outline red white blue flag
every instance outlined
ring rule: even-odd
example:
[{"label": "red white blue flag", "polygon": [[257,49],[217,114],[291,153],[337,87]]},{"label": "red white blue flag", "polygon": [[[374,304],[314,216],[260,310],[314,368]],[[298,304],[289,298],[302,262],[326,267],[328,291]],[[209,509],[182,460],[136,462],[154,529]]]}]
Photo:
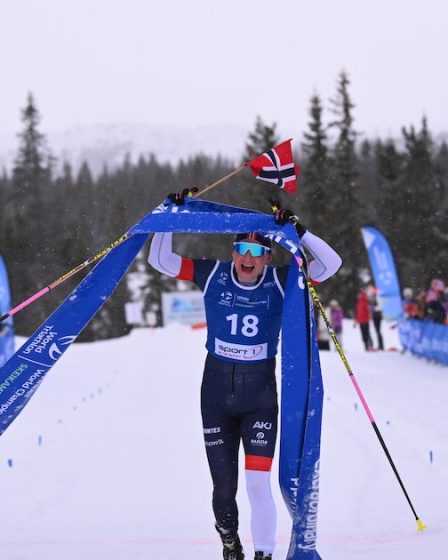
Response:
[{"label": "red white blue flag", "polygon": [[295,165],[292,154],[291,139],[280,144],[246,163],[251,169],[257,179],[270,182],[277,185],[280,188],[292,194],[296,193],[297,187],[297,181],[300,170],[299,166]]}]

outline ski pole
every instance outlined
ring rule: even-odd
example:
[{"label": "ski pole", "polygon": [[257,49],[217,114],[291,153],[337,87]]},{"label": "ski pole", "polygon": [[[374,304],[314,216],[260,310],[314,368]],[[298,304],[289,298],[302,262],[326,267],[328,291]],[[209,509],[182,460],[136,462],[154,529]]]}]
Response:
[{"label": "ski pole", "polygon": [[330,323],[320,300],[314,287],[300,264],[299,264],[314,302],[318,307],[331,337],[353,384],[365,411],[394,473],[416,520],[418,531],[423,531],[427,526],[421,520],[417,514],[404,485],[388,449],[364,396],[344,352]]},{"label": "ski pole", "polygon": [[0,322],[1,322],[12,316],[22,309],[23,309],[33,302],[82,270],[91,264],[99,260],[114,248],[121,244],[129,238],[132,234],[126,233],[96,255],[88,259],[43,288],[1,316],[0,317]]},{"label": "ski pole", "polygon": [[[326,325],[328,331],[332,339],[361,402],[365,411],[396,477],[415,518],[419,532],[428,527],[421,520],[417,514],[392,458],[375,420],[348,361],[346,356],[341,346],[326,314],[323,306],[314,287],[305,270],[302,261],[299,257],[295,256],[296,261],[303,275],[314,302],[317,305]],[[279,208],[272,203],[272,208],[274,212]],[[291,220],[293,224],[299,220],[295,217]]]}]

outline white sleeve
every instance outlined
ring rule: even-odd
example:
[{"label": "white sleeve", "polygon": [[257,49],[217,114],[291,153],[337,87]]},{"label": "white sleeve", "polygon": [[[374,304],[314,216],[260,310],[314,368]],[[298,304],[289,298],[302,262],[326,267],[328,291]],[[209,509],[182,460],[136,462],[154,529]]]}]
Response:
[{"label": "white sleeve", "polygon": [[316,282],[322,282],[337,272],[342,263],[341,257],[322,239],[308,231],[307,230],[301,239],[302,244],[310,253],[314,259],[310,263],[308,267],[309,277]]},{"label": "white sleeve", "polygon": [[160,272],[170,277],[175,277],[180,274],[182,262],[182,257],[172,252],[172,233],[155,233],[152,239],[148,259],[148,263],[154,268]]}]

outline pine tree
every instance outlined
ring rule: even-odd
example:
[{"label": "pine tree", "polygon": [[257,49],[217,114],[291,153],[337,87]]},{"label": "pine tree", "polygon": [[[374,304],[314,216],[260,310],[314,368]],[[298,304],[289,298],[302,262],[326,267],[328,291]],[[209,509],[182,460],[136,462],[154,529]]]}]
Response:
[{"label": "pine tree", "polygon": [[302,166],[300,177],[300,205],[301,209],[298,215],[311,230],[319,231],[325,227],[325,223],[331,218],[331,205],[327,196],[330,186],[330,161],[327,144],[327,135],[322,120],[323,109],[319,95],[315,94],[311,99],[309,114],[311,119],[308,124],[309,131],[304,133],[305,140],[302,145],[305,156],[305,162]]},{"label": "pine tree", "polygon": [[393,139],[389,139],[384,142],[378,140],[375,145],[374,150],[374,157],[375,183],[373,186],[374,197],[372,201],[377,219],[375,225],[388,237],[393,249],[397,239],[397,229],[399,226],[399,217],[402,205],[400,186],[400,180],[403,169],[403,165],[404,155],[397,150],[395,143]]},{"label": "pine tree", "polygon": [[343,264],[334,282],[340,298],[346,308],[353,308],[356,294],[361,283],[360,276],[367,267],[367,262],[359,229],[362,224],[359,215],[360,202],[359,163],[355,148],[357,134],[354,128],[354,120],[352,112],[355,107],[350,98],[349,89],[350,82],[347,74],[343,71],[338,77],[336,96],[331,100],[332,110],[336,117],[330,126],[335,130],[336,136],[332,157],[333,168],[331,172],[330,182],[327,200],[333,211],[333,218],[327,225],[327,230],[324,236],[342,256]]},{"label": "pine tree", "polygon": [[[284,196],[278,187],[255,179],[248,169],[239,174],[233,181],[229,183],[228,198],[225,202],[235,205],[254,209],[269,213],[271,210],[269,199],[283,200]],[[277,132],[277,124],[268,125],[257,115],[254,130],[248,134],[242,161],[243,164],[251,160],[277,145],[280,141]]]},{"label": "pine tree", "polygon": [[400,187],[400,193],[402,202],[399,216],[400,222],[400,228],[397,233],[400,237],[400,245],[407,248],[409,256],[403,271],[410,285],[417,286],[426,289],[428,284],[432,277],[439,277],[442,273],[442,268],[438,258],[433,258],[442,250],[444,245],[438,237],[436,224],[441,222],[439,213],[443,198],[441,187],[437,180],[433,160],[433,142],[427,126],[426,118],[423,118],[421,128],[417,133],[413,125],[408,129],[402,128],[406,149],[405,162]]},{"label": "pine tree", "polygon": [[[8,252],[13,296],[14,301],[21,301],[35,291],[37,287],[51,281],[50,263],[54,255],[55,240],[51,238],[50,216],[52,204],[51,160],[44,135],[39,131],[40,116],[31,93],[29,93],[25,107],[22,111],[23,130],[19,135],[19,147],[14,165],[12,179],[12,197],[14,204],[6,217],[9,240],[6,251]],[[37,302],[26,314],[18,317],[16,321],[16,329],[19,334],[30,334],[33,328],[42,320],[54,301],[51,296]]]},{"label": "pine tree", "polygon": [[245,145],[245,152],[243,158],[244,163],[252,159],[278,144],[279,140],[276,130],[277,126],[275,122],[271,126],[264,123],[260,116],[257,116],[254,131],[248,134],[248,138]]}]

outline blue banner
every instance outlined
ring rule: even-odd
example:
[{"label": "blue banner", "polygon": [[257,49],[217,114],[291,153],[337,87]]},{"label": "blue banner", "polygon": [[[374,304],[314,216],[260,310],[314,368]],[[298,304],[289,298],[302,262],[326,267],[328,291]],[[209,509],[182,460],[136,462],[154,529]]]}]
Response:
[{"label": "blue banner", "polygon": [[[77,337],[84,327],[110,296],[145,242],[149,232],[235,233],[257,231],[270,237],[300,259],[304,258],[299,249],[300,241],[293,225],[277,226],[272,215],[193,199],[189,199],[183,207],[162,205],[146,216],[129,231],[132,236],[109,252],[51,316],[42,324],[22,347],[0,370],[0,434],[4,432],[21,411],[51,368]],[[283,496],[292,517],[292,531],[288,558],[295,560],[321,560],[316,550],[316,534],[319,473],[320,435],[323,393],[318,353],[309,293],[301,271],[293,257],[286,288],[282,327],[282,414],[280,440],[280,483]]]},{"label": "blue banner", "polygon": [[[14,354],[14,324],[12,316],[8,318],[0,323],[0,367]],[[7,270],[4,261],[0,254],[0,316],[7,312],[11,308],[10,293]]]},{"label": "blue banner", "polygon": [[390,321],[396,320],[402,317],[403,311],[400,288],[394,260],[389,244],[383,234],[377,229],[370,226],[360,228],[367,251],[375,285],[378,290],[378,295],[384,318]]},{"label": "blue banner", "polygon": [[400,342],[404,348],[417,356],[432,360],[448,365],[448,326],[434,323],[430,321],[414,320],[400,320],[399,327]]},{"label": "blue banner", "polygon": [[282,494],[293,521],[293,531],[287,558],[294,560],[306,559],[317,560],[321,558],[316,549],[319,490],[319,475],[320,443],[323,397],[323,389],[312,302],[302,272],[293,260],[290,270],[284,304],[282,334],[282,389],[280,455],[280,485]]}]

